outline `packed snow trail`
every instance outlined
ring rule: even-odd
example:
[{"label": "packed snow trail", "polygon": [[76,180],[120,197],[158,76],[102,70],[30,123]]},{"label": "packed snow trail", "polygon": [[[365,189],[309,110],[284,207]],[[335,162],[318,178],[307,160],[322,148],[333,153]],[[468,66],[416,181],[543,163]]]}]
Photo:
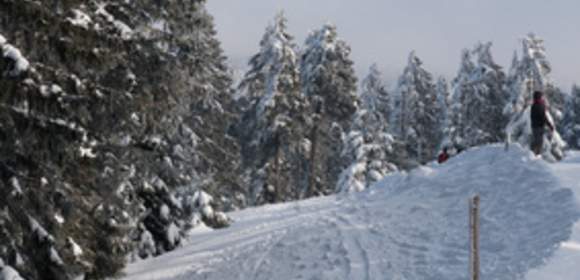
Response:
[{"label": "packed snow trail", "polygon": [[415,279],[467,279],[468,263],[467,205],[469,197],[477,193],[481,196],[481,279],[523,279],[530,270],[541,267],[560,247],[561,243],[569,240],[574,225],[580,217],[575,195],[558,176],[580,172],[572,170],[559,172],[553,167],[516,146],[507,151],[501,146],[488,146],[463,153],[440,166],[422,167],[407,174],[402,173],[389,176],[366,192],[349,195],[340,195],[245,210],[231,214],[236,222],[228,229],[193,233],[183,248],[154,259],[139,262],[128,266],[126,279]]}]

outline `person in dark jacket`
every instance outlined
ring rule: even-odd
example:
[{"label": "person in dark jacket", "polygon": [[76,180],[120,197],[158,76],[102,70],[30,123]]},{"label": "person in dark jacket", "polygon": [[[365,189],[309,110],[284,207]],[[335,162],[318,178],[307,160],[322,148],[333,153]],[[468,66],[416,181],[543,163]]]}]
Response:
[{"label": "person in dark jacket", "polygon": [[531,148],[534,153],[538,155],[542,152],[545,129],[546,125],[552,133],[554,131],[554,127],[547,116],[546,109],[546,104],[541,91],[535,91],[534,94],[534,99],[533,104],[531,108],[531,121],[532,131]]}]

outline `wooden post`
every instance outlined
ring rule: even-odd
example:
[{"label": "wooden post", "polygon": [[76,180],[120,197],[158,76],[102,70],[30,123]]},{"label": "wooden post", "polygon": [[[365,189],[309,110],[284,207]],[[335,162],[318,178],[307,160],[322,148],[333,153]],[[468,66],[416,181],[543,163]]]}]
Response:
[{"label": "wooden post", "polygon": [[470,279],[475,280],[479,280],[480,267],[479,248],[479,219],[480,197],[477,195],[469,200],[469,221],[470,243],[470,249],[469,264],[470,270]]}]

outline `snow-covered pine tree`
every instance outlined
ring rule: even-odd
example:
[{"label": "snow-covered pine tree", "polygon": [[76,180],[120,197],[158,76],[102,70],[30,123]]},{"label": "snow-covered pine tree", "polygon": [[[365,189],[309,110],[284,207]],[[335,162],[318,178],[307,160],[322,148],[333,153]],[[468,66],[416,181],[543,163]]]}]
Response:
[{"label": "snow-covered pine tree", "polygon": [[361,84],[360,105],[360,109],[362,109],[373,112],[379,112],[383,120],[387,122],[391,114],[391,102],[389,94],[383,81],[382,80],[382,75],[378,68],[377,64],[372,64],[367,75],[363,80]]},{"label": "snow-covered pine tree", "polygon": [[571,148],[576,149],[580,149],[580,88],[575,84],[572,88],[571,94],[566,105],[565,116],[564,114],[563,136],[566,141]]},{"label": "snow-covered pine tree", "polygon": [[356,111],[358,99],[356,92],[356,78],[353,67],[353,63],[350,57],[351,50],[347,43],[338,37],[336,27],[331,24],[326,24],[320,29],[313,32],[307,37],[301,59],[300,70],[302,79],[304,95],[309,99],[314,113],[314,118],[308,145],[310,154],[307,174],[308,178],[306,187],[308,196],[320,194],[328,194],[334,192],[338,177],[343,167],[340,156],[342,149],[342,135],[349,130],[352,117]]},{"label": "snow-covered pine tree", "polygon": [[[475,47],[473,52],[477,59],[477,68],[475,69],[474,80],[478,82],[475,86],[475,91],[479,102],[481,102],[481,106],[477,105],[473,106],[474,109],[479,107],[479,128],[483,133],[479,134],[473,141],[477,144],[489,143],[502,141],[505,137],[505,132],[504,128],[508,120],[503,113],[503,109],[508,102],[509,97],[507,92],[505,91],[506,75],[502,68],[494,60],[491,52],[492,42],[480,43]],[[474,126],[478,123],[472,123]]]},{"label": "snow-covered pine tree", "polygon": [[[446,131],[450,144],[467,147],[496,142],[503,140],[504,128],[507,123],[503,110],[507,101],[507,95],[504,89],[505,75],[500,66],[494,62],[491,52],[491,42],[477,44],[473,51],[463,50],[460,69],[457,76],[454,80],[454,90],[450,124]],[[476,57],[477,61],[473,63],[472,54]]]},{"label": "snow-covered pine tree", "polygon": [[436,89],[432,75],[422,67],[423,62],[417,57],[414,51],[409,54],[408,64],[403,73],[399,79],[397,89],[394,94],[393,103],[392,124],[394,129],[395,135],[401,139],[407,146],[410,157],[421,163],[426,162],[434,158],[442,140],[442,136],[441,126],[444,119],[444,109],[438,101]]},{"label": "snow-covered pine tree", "polygon": [[237,129],[242,147],[242,152],[247,175],[246,179],[251,187],[249,191],[251,204],[271,203],[295,199],[299,197],[304,176],[301,171],[307,156],[306,151],[301,147],[307,132],[306,125],[308,117],[308,104],[306,98],[300,92],[301,88],[297,54],[293,38],[287,31],[287,20],[282,12],[276,16],[273,24],[267,27],[266,31],[260,43],[260,51],[252,57],[249,63],[250,67],[240,85],[240,89],[243,93],[241,101],[245,109],[242,119]]},{"label": "snow-covered pine tree", "polygon": [[257,106],[255,112],[261,117],[267,108],[277,106],[276,99],[278,95],[286,99],[287,92],[295,93],[300,84],[295,43],[293,41],[294,37],[287,32],[287,19],[282,11],[275,18],[273,24],[268,26],[260,42],[260,51],[252,57],[249,62],[249,68],[240,84],[239,88],[242,98],[247,100],[248,106]]},{"label": "snow-covered pine tree", "polygon": [[362,191],[388,174],[397,170],[396,166],[391,160],[395,157],[394,152],[395,139],[388,132],[388,125],[382,112],[365,109],[360,109],[355,115],[351,130],[345,137],[345,142],[342,154],[344,159],[351,164],[340,174],[337,186],[337,191],[342,192]]},{"label": "snow-covered pine tree", "polygon": [[[164,11],[153,10],[151,17],[164,24],[159,34],[155,33],[147,34],[150,39],[162,40],[164,48],[159,48],[164,54],[175,57],[176,63],[170,76],[173,82],[168,88],[172,93],[165,106],[171,106],[170,115],[163,117],[148,116],[142,120],[150,126],[144,132],[143,146],[156,152],[166,153],[157,157],[162,159],[143,164],[139,162],[134,165],[135,170],[146,170],[144,176],[130,179],[121,183],[122,189],[130,195],[129,188],[137,192],[139,207],[147,210],[140,218],[132,235],[138,244],[136,255],[143,257],[160,254],[175,248],[181,243],[181,239],[190,227],[197,225],[190,217],[200,214],[194,212],[199,210],[188,206],[191,201],[187,200],[190,193],[205,192],[216,198],[212,202],[212,207],[216,207],[215,215],[203,217],[203,222],[212,227],[222,227],[227,225],[227,221],[221,218],[220,210],[228,210],[244,204],[238,175],[239,153],[236,143],[226,132],[234,119],[231,97],[231,79],[220,44],[216,37],[213,21],[203,2],[195,2],[185,5],[166,5]],[[162,106],[151,111],[162,113]]]},{"label": "snow-covered pine tree", "polygon": [[475,67],[469,50],[465,49],[462,52],[460,65],[457,76],[452,80],[452,94],[450,98],[450,105],[448,111],[448,125],[445,132],[447,138],[445,145],[464,145],[465,140],[464,136],[467,114],[464,105],[466,96],[473,96],[473,89],[470,85],[471,75],[474,71]]},{"label": "snow-covered pine tree", "polygon": [[[228,99],[231,95],[230,84],[224,57],[203,1],[88,1],[0,1],[0,16],[5,19],[0,36],[0,49],[9,49],[11,60],[0,60],[0,83],[3,99],[0,114],[0,200],[4,213],[0,218],[0,257],[27,279],[102,279],[115,276],[122,268],[132,251],[143,249],[143,256],[156,255],[176,247],[189,224],[189,214],[176,193],[176,188],[195,181],[208,182],[202,186],[214,199],[211,204],[221,206],[237,204],[234,199],[239,188],[236,170],[238,159],[236,144],[226,132],[233,117]],[[4,46],[7,39],[11,47]]]},{"label": "snow-covered pine tree", "polygon": [[[441,129],[446,136],[445,129],[449,126],[450,120],[450,116],[449,111],[450,113],[451,99],[451,93],[449,84],[446,78],[442,76],[440,76],[437,81],[436,86],[436,95],[438,99],[438,105],[442,108],[443,120],[441,124]],[[445,136],[443,140],[445,142]]]},{"label": "snow-covered pine tree", "polygon": [[[509,103],[504,107],[504,112],[509,118],[509,122],[506,128],[506,133],[509,141],[516,141],[528,148],[530,141],[531,130],[530,109],[533,96],[533,92],[538,91],[542,91],[547,102],[547,107],[549,115],[557,128],[560,128],[559,123],[563,116],[562,111],[564,106],[565,95],[555,85],[550,77],[551,67],[546,55],[543,40],[530,33],[522,41],[522,56],[519,60],[517,54],[515,54],[507,81],[507,88],[509,96]],[[557,159],[563,156],[562,150],[566,145],[557,130],[550,137],[546,136],[543,154],[550,159]]]}]

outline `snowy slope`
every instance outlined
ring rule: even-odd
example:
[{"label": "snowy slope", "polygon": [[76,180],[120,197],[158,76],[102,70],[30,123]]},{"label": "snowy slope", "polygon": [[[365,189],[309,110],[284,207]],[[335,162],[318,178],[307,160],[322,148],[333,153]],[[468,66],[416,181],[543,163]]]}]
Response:
[{"label": "snowy slope", "polygon": [[[549,260],[546,265],[535,269],[529,272],[527,280],[544,280],[548,279],[569,280],[575,280],[580,279],[580,245],[580,220],[573,225],[573,232],[571,237],[568,241],[561,243],[559,250],[555,253],[554,257]],[[549,166],[558,177],[563,185],[570,188],[574,191],[576,200],[580,202],[580,152],[574,152],[568,154],[566,159],[561,163]]]},{"label": "snowy slope", "polygon": [[506,152],[502,147],[494,146],[474,149],[460,155],[441,166],[424,167],[407,174],[391,175],[365,193],[336,196],[246,210],[231,215],[236,221],[230,228],[219,231],[194,233],[185,247],[155,259],[140,262],[127,267],[127,279],[446,279],[467,279],[468,264],[467,200],[470,195],[479,193],[482,199],[481,238],[482,279],[521,279],[533,268],[548,268],[541,265],[557,251],[556,258],[561,252],[560,243],[569,240],[574,225],[580,217],[574,192],[562,186],[566,183],[558,177],[575,171],[556,169],[515,146]]}]

